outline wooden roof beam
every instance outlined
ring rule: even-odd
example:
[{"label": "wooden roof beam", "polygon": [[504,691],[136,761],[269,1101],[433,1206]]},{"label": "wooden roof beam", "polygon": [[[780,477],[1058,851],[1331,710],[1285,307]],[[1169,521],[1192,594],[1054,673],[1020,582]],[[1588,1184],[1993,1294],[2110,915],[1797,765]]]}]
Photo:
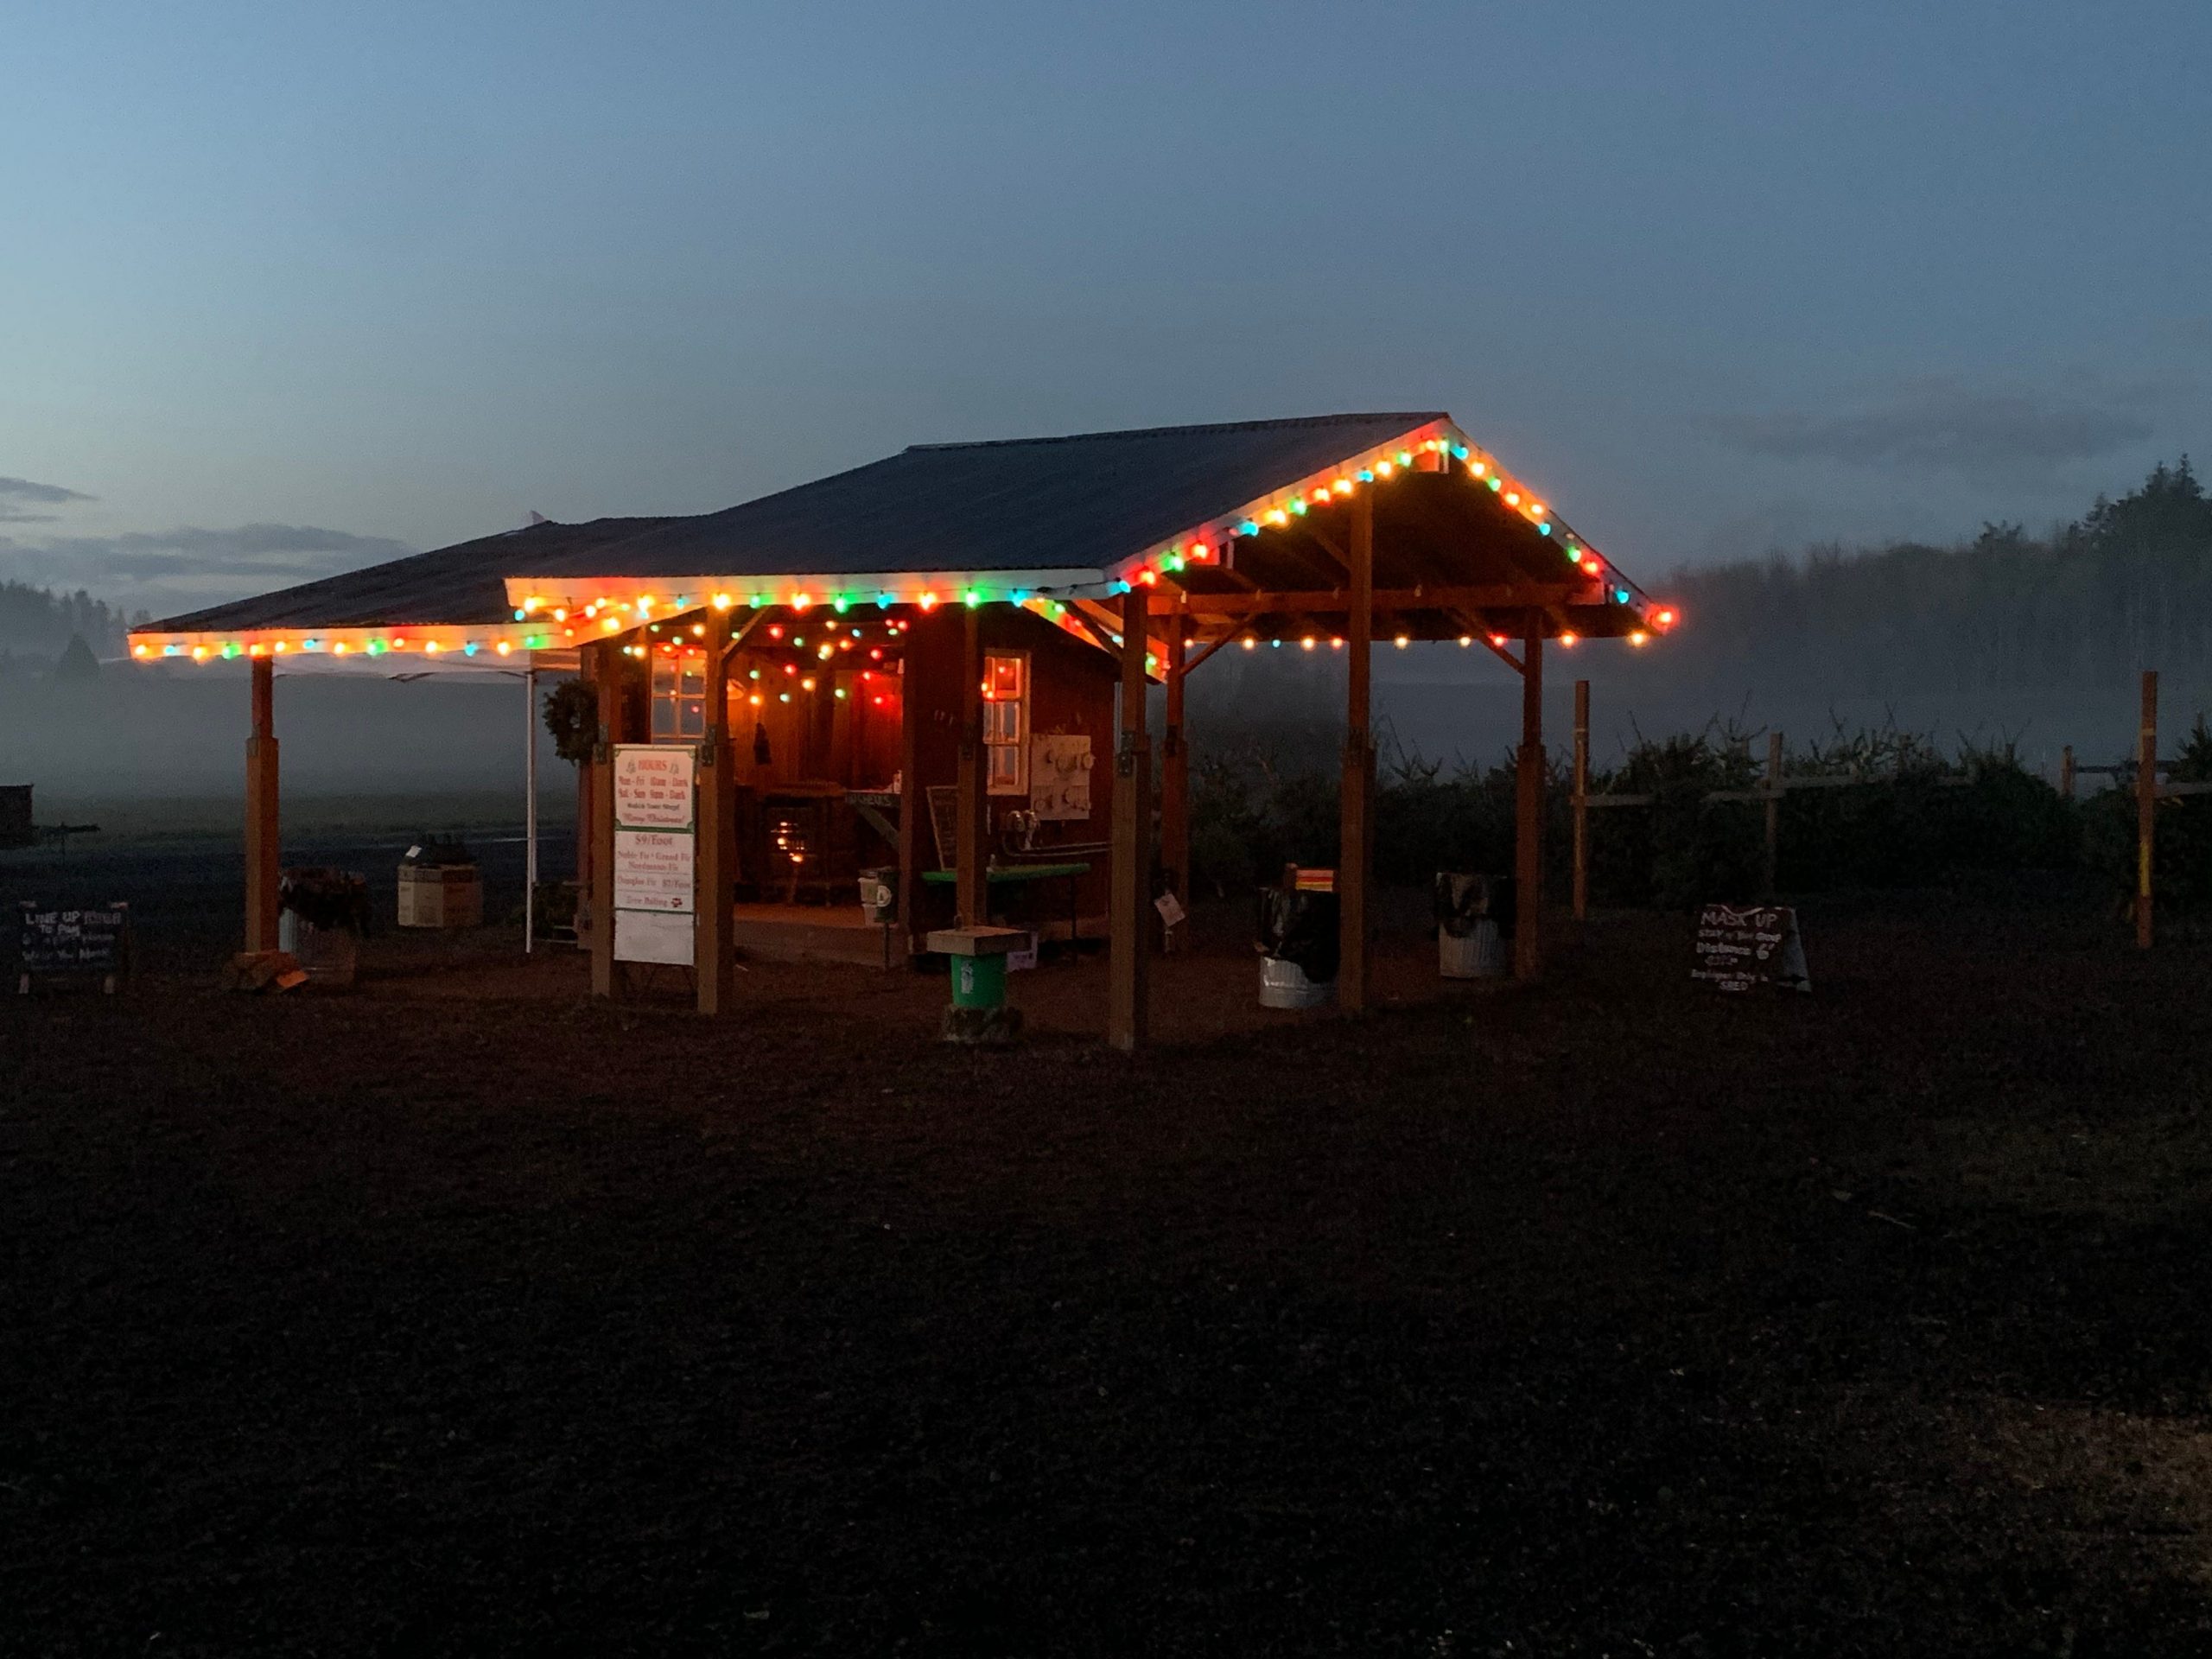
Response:
[{"label": "wooden roof beam", "polygon": [[1103,652],[1118,664],[1121,657],[1120,648],[1115,645],[1107,626],[1089,613],[1082,601],[1071,601],[1065,616],[1077,626],[1085,640]]},{"label": "wooden roof beam", "polygon": [[1306,534],[1329,563],[1332,563],[1338,574],[1349,580],[1352,570],[1349,555],[1331,538],[1319,525],[1309,522],[1303,527]]},{"label": "wooden roof beam", "polygon": [[1475,639],[1517,674],[1525,672],[1524,664],[1506,648],[1497,644],[1492,636],[1497,631],[1491,627],[1482,617],[1454,607],[1447,613]]},{"label": "wooden roof beam", "polygon": [[[1584,581],[1568,584],[1507,583],[1465,586],[1445,585],[1376,591],[1375,608],[1391,611],[1524,609],[1601,602],[1597,585]],[[1299,592],[1256,592],[1247,594],[1190,594],[1189,603],[1193,616],[1240,617],[1280,613],[1348,613],[1351,607],[1349,589]],[[1173,603],[1154,599],[1155,613],[1169,614]]]},{"label": "wooden roof beam", "polygon": [[1196,567],[1186,566],[1184,574],[1206,573],[1219,575],[1245,591],[1255,591],[1260,585],[1255,580],[1236,568],[1234,563],[1234,548],[1238,537],[1231,537],[1224,539],[1220,557],[1217,561]]},{"label": "wooden roof beam", "polygon": [[[1107,601],[1079,598],[1069,601],[1069,613],[1084,622],[1094,643],[1118,657],[1118,649],[1110,643],[1115,635],[1123,632],[1123,620]],[[1144,649],[1162,666],[1168,659],[1166,636],[1147,634]],[[1147,613],[1171,617],[1177,614],[1176,596],[1170,594],[1163,606],[1156,595],[1147,601]]]},{"label": "wooden roof beam", "polygon": [[1234,630],[1222,634],[1206,644],[1193,655],[1187,655],[1183,671],[1186,678],[1194,670],[1238,636]]}]

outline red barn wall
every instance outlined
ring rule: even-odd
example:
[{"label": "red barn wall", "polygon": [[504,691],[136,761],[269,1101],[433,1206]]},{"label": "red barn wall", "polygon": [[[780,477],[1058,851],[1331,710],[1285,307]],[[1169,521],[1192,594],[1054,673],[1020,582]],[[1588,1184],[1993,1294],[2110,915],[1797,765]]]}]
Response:
[{"label": "red barn wall", "polygon": [[[1029,654],[1031,681],[1030,736],[1085,734],[1091,741],[1090,817],[1041,824],[1037,846],[1091,843],[1093,849],[1073,855],[1093,867],[1077,883],[1077,906],[1087,919],[1103,915],[1108,898],[1108,858],[1098,846],[1110,838],[1117,667],[1103,653],[1028,612],[995,605],[981,613],[981,640],[985,650],[1020,650]],[[958,608],[942,607],[915,617],[906,638],[902,887],[913,933],[950,924],[952,889],[924,887],[920,872],[940,868],[925,789],[957,784],[965,617]],[[1049,883],[1010,899],[995,893],[994,905],[1034,906],[1049,922],[1065,923],[1067,891],[1063,884]],[[987,797],[986,849],[995,849],[1004,814],[1029,807],[1027,795]]]}]

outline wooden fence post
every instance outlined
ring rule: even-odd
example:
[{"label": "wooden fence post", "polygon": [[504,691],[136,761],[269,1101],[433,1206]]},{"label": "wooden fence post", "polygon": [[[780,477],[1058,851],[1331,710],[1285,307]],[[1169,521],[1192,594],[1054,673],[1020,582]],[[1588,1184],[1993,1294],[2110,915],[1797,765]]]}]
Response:
[{"label": "wooden fence post", "polygon": [[1782,791],[1783,734],[1777,730],[1769,734],[1765,782],[1764,874],[1764,893],[1770,900],[1777,887],[1779,809]]},{"label": "wooden fence post", "polygon": [[2141,676],[2141,705],[2138,760],[2138,869],[2136,909],[2136,944],[2139,950],[2150,950],[2153,938],[2153,881],[2157,793],[2158,672],[2145,670]]},{"label": "wooden fence post", "polygon": [[1588,827],[1587,812],[1590,683],[1586,678],[1574,683],[1573,770],[1572,806],[1573,871],[1572,896],[1573,918],[1580,923],[1586,918],[1588,878]]}]

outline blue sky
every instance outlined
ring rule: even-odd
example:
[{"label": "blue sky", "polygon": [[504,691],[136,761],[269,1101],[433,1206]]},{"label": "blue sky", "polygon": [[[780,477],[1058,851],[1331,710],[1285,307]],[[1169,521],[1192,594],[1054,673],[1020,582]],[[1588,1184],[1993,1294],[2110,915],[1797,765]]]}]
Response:
[{"label": "blue sky", "polygon": [[2212,6],[2176,3],[1361,5],[257,6],[34,6],[10,13],[0,77],[0,569],[160,610],[551,516],[709,510],[919,442],[1379,407],[1447,407],[1636,573],[1824,538],[1950,537],[1999,515],[2039,525],[2134,482],[2156,457],[2212,448]]}]

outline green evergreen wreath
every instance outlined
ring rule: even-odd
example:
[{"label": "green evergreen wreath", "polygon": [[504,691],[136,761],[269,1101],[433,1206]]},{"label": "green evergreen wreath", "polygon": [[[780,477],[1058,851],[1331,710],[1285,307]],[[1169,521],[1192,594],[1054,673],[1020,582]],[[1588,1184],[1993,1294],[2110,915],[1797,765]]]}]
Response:
[{"label": "green evergreen wreath", "polygon": [[597,701],[594,688],[578,678],[560,682],[544,698],[543,719],[560,758],[575,765],[590,760],[597,738]]}]

